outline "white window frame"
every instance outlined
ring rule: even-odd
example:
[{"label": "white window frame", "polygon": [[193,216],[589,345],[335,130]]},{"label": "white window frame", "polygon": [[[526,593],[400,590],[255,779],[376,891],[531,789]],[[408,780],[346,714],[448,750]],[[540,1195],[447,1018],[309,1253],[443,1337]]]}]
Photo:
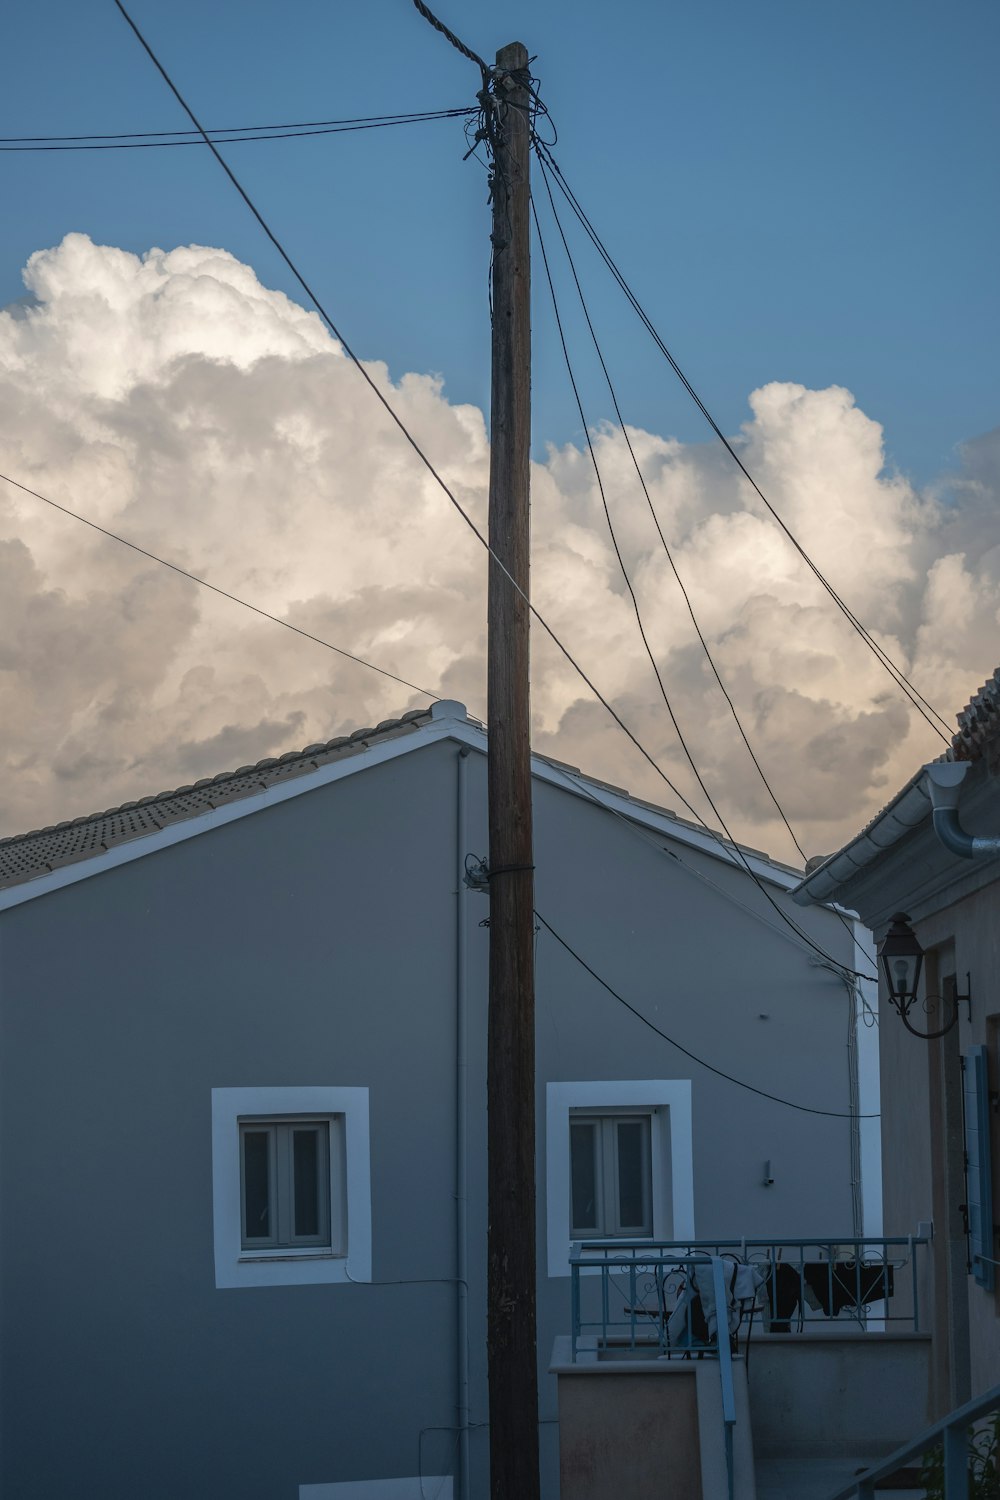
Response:
[{"label": "white window frame", "polygon": [[[212,1161],[215,1285],[219,1288],[361,1282],[372,1280],[371,1179],[368,1088],[294,1085],[289,1087],[217,1088],[212,1090]],[[330,1120],[331,1246],[244,1249],[242,1245],[242,1208],[240,1123],[248,1121],[294,1119],[311,1116]]]},{"label": "white window frame", "polygon": [[[241,1165],[241,1242],[243,1255],[306,1254],[325,1253],[346,1254],[346,1206],[343,1188],[344,1173],[343,1118],[339,1115],[239,1118]],[[293,1135],[303,1128],[317,1133],[318,1229],[312,1236],[297,1235],[294,1228],[295,1203]],[[267,1139],[268,1204],[271,1234],[252,1243],[246,1241],[246,1174],[245,1141],[248,1134],[263,1133]]]},{"label": "white window frame", "polygon": [[[613,1110],[570,1109],[571,1140],[570,1147],[570,1230],[572,1239],[642,1237],[652,1234],[652,1136],[658,1124],[655,1110],[625,1107]],[[640,1226],[622,1227],[619,1217],[619,1176],[620,1168],[617,1140],[617,1126],[628,1121],[645,1126],[642,1140],[643,1222]],[[576,1125],[595,1127],[594,1154],[596,1215],[601,1224],[597,1228],[585,1229],[573,1224],[572,1152],[572,1127]]]},{"label": "white window frame", "polygon": [[453,1500],[453,1476],[422,1475],[412,1477],[359,1480],[314,1484],[300,1484],[299,1489],[299,1500],[432,1500]]},{"label": "white window frame", "polygon": [[570,1151],[570,1112],[604,1115],[642,1111],[651,1115],[652,1239],[694,1240],[695,1236],[692,1112],[692,1088],[690,1080],[598,1080],[548,1083],[546,1089],[546,1214],[548,1277],[569,1277],[571,1202]]}]

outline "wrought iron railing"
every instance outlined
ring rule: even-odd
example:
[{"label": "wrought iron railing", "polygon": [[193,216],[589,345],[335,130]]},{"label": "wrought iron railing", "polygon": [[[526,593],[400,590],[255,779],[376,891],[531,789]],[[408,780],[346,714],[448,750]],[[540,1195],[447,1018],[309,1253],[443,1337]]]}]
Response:
[{"label": "wrought iron railing", "polygon": [[[726,1263],[721,1256],[688,1250],[685,1254],[658,1253],[639,1262],[628,1254],[629,1249],[639,1250],[637,1244],[614,1241],[571,1246],[573,1325],[573,1361],[577,1361],[581,1324],[581,1277],[600,1270],[604,1339],[607,1347],[610,1318],[609,1280],[613,1266],[611,1252],[626,1250],[619,1263],[628,1279],[632,1309],[632,1348],[636,1348],[636,1296],[640,1279],[649,1270],[660,1287],[660,1296],[669,1278],[675,1282],[676,1299],[668,1314],[658,1319],[664,1331],[655,1346],[670,1347],[679,1355],[717,1358],[719,1364],[724,1438],[729,1500],[734,1500],[736,1409]],[[603,1258],[594,1258],[594,1252],[607,1252]]]},{"label": "wrought iron railing", "polygon": [[[735,1305],[736,1334],[747,1336],[755,1326],[773,1332],[815,1332],[835,1319],[869,1332],[921,1331],[921,1283],[927,1240],[920,1236],[871,1238],[698,1240],[690,1242],[612,1240],[575,1242],[570,1251],[574,1360],[582,1337],[602,1348],[651,1349],[657,1358],[710,1353],[715,1349],[714,1337],[707,1337],[699,1317],[696,1263],[715,1257],[724,1257],[730,1309]],[[744,1268],[737,1287],[733,1286],[735,1267]]]}]

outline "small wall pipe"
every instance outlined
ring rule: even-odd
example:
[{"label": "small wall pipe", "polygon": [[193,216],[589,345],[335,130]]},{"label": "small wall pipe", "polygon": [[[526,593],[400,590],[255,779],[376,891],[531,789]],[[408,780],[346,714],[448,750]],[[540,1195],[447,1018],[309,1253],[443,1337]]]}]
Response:
[{"label": "small wall pipe", "polygon": [[972,858],[1000,853],[1000,837],[986,837],[970,835],[962,828],[959,817],[958,806],[962,783],[969,768],[969,762],[936,762],[924,767],[927,788],[931,803],[934,830],[941,843],[951,852],[961,857]]},{"label": "small wall pipe", "polygon": [[470,1398],[468,1282],[467,1141],[467,1047],[467,961],[465,887],[462,877],[467,850],[467,776],[468,748],[463,745],[457,755],[456,840],[456,1138],[455,1144],[456,1324],[456,1401],[459,1453],[458,1500],[470,1500],[470,1461],[469,1444]]}]

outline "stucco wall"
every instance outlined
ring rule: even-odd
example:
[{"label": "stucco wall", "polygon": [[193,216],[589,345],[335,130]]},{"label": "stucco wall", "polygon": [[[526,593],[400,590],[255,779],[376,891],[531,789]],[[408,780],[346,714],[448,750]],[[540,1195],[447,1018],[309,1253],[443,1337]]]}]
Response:
[{"label": "stucco wall", "polygon": [[703,1500],[695,1374],[695,1364],[682,1371],[668,1370],[657,1375],[621,1372],[558,1376],[558,1397],[561,1447],[560,1500],[604,1500],[611,1494],[634,1500]]},{"label": "stucco wall", "polygon": [[[375,1279],[453,1277],[453,1173],[454,847],[447,820],[454,803],[454,756],[432,751],[298,799],[8,912],[1,926],[3,1080],[0,1114],[4,1494],[26,1498],[83,1492],[108,1498],[238,1495],[244,1500],[297,1500],[298,1483],[417,1472],[418,1432],[454,1421],[453,1286],[313,1286],[220,1291],[214,1287],[210,1115],[212,1087],[327,1083],[370,1087]],[[453,1435],[426,1432],[421,1457],[430,1474],[450,1468]]]},{"label": "stucco wall", "polygon": [[[6,1492],[28,1500],[85,1489],[108,1500],[174,1500],[178,1494],[239,1494],[241,1500],[297,1500],[298,1484],[455,1469],[455,1120],[456,914],[461,905],[467,946],[468,1176],[472,1494],[485,1494],[485,1093],[486,899],[459,886],[465,852],[485,853],[485,759],[468,756],[469,829],[456,832],[457,746],[447,743],[413,753],[13,909],[0,917],[0,1266],[2,1461]],[[848,997],[840,980],[812,962],[742,875],[689,848],[674,852],[564,790],[535,784],[537,909],[627,999],[694,1052],[748,1082],[817,1108],[846,1111]],[[627,1012],[542,930],[538,939],[539,1349],[569,1329],[569,1278],[547,1276],[545,1086],[551,1080],[691,1079],[695,1225],[698,1235],[848,1235],[852,1214],[848,1122],[790,1111],[700,1069]],[[374,1285],[216,1290],[212,1271],[211,1088],[309,1084],[369,1087],[370,1092]],[[541,1438],[547,1493],[557,1493],[556,1390],[542,1359]],[[851,937],[827,911],[802,912],[776,897],[830,952],[850,961]],[[771,1160],[774,1186],[763,1187],[763,1162]]]}]

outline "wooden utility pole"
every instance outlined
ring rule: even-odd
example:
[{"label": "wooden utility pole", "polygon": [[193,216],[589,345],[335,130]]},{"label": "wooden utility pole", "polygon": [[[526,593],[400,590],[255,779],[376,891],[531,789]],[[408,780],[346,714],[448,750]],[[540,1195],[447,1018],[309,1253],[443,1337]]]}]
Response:
[{"label": "wooden utility pole", "polygon": [[529,725],[529,483],[530,416],[529,117],[528,52],[520,42],[501,48],[496,59],[493,179],[493,311],[489,538],[491,549],[510,576],[490,557],[488,604],[488,745],[490,944],[487,1089],[488,1121],[488,1254],[487,1323],[492,1500],[537,1500],[539,1493],[536,1327],[535,1072],[533,941],[533,859]]}]

